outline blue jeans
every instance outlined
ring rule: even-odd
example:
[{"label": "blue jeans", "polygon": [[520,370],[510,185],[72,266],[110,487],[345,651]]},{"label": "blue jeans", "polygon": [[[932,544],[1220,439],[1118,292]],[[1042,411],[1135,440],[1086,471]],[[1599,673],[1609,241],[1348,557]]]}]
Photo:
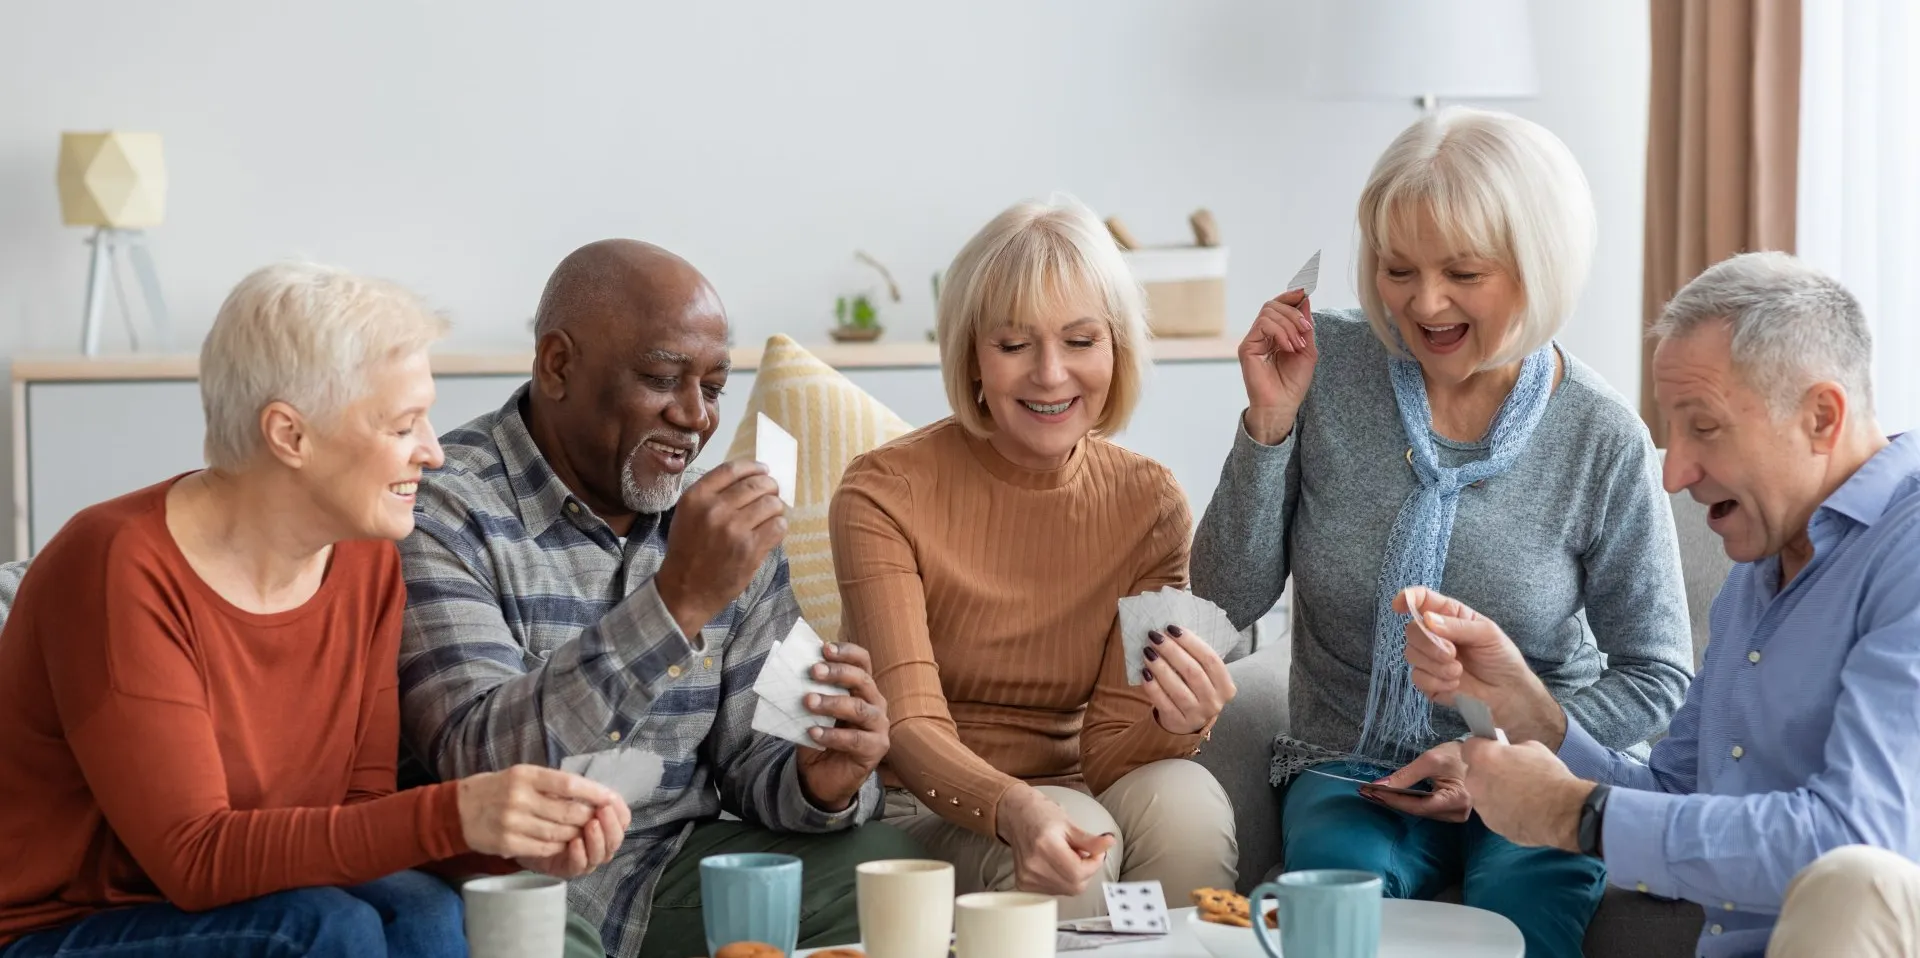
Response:
[{"label": "blue jeans", "polygon": [[418,871],[403,871],[367,884],[346,888],[318,887],[288,890],[193,914],[163,902],[101,911],[61,928],[31,934],[0,950],[0,958],[93,958],[169,958],[215,954],[251,958],[380,958],[464,958],[466,952],[460,894],[440,879]]},{"label": "blue jeans", "polygon": [[[1386,897],[1428,900],[1458,880],[1465,904],[1502,914],[1521,929],[1528,958],[1580,958],[1585,932],[1606,887],[1603,861],[1554,849],[1518,846],[1489,831],[1476,814],[1464,823],[1446,823],[1404,814],[1362,798],[1353,784],[1305,773],[1292,779],[1283,793],[1282,829],[1285,869],[1357,869],[1382,875]],[[1327,771],[1370,780],[1385,772],[1348,763],[1322,765]]]}]

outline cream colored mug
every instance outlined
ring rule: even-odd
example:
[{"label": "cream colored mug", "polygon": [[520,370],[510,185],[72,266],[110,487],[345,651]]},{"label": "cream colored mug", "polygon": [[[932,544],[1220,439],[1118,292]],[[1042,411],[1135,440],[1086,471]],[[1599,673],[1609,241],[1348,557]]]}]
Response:
[{"label": "cream colored mug", "polygon": [[955,903],[956,944],[957,958],[1054,958],[1056,945],[1057,903],[1053,897],[1038,894],[1019,892],[985,892],[960,896]]},{"label": "cream colored mug", "polygon": [[869,958],[947,958],[954,911],[954,867],[941,861],[904,859],[866,862],[857,866],[857,904],[862,946]]}]

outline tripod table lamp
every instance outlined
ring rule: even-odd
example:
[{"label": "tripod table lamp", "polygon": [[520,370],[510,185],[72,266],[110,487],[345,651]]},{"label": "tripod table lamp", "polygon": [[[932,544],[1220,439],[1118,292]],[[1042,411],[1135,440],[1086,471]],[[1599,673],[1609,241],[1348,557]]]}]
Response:
[{"label": "tripod table lamp", "polygon": [[158,348],[167,348],[169,321],[144,231],[163,222],[167,179],[160,133],[112,132],[63,132],[57,178],[64,224],[94,227],[89,240],[92,250],[82,334],[82,352],[88,356],[98,354],[106,286],[111,278],[133,348],[140,349],[139,337],[116,265],[116,255],[124,253],[134,269],[146,303],[148,317]]}]

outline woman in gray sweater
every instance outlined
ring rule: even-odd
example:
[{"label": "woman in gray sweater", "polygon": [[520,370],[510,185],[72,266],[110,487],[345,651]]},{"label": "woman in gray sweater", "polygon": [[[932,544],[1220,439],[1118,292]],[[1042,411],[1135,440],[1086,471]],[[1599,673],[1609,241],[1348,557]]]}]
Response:
[{"label": "woman in gray sweater", "polygon": [[[1654,449],[1638,416],[1600,377],[1553,342],[1586,280],[1595,218],[1586,180],[1563,143],[1542,127],[1509,115],[1454,108],[1422,119],[1399,136],[1377,162],[1359,203],[1358,285],[1365,312],[1315,314],[1299,289],[1266,303],[1238,352],[1249,399],[1217,491],[1195,535],[1192,585],[1243,627],[1272,608],[1291,574],[1296,589],[1289,734],[1276,740],[1272,780],[1282,789],[1286,868],[1360,868],[1384,875],[1388,895],[1424,898],[1460,881],[1468,904],[1504,914],[1521,928],[1529,955],[1575,955],[1605,885],[1600,860],[1505,842],[1472,816],[1456,739],[1466,732],[1457,711],[1430,705],[1412,686],[1403,655],[1407,587],[1440,588],[1504,624],[1566,710],[1610,747],[1628,747],[1662,730],[1683,699],[1693,661],[1677,543]],[[1431,795],[1408,798],[1302,770],[1404,786],[1430,780]]]}]

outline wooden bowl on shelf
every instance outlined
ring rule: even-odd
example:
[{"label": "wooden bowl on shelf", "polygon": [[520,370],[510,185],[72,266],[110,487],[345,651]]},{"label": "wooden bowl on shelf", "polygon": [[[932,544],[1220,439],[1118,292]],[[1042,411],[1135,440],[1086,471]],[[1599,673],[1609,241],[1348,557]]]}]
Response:
[{"label": "wooden bowl on shelf", "polygon": [[829,336],[836,342],[872,342],[878,339],[884,332],[884,328],[878,326],[866,327],[836,326],[829,329]]}]

